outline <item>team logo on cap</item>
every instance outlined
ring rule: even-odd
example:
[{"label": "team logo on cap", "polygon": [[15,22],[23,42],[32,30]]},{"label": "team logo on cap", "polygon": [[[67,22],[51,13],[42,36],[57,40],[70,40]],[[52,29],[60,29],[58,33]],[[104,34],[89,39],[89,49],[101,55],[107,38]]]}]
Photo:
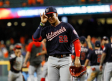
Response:
[{"label": "team logo on cap", "polygon": [[98,43],[96,46],[100,46]]},{"label": "team logo on cap", "polygon": [[48,8],[44,11],[48,12],[50,10]]}]

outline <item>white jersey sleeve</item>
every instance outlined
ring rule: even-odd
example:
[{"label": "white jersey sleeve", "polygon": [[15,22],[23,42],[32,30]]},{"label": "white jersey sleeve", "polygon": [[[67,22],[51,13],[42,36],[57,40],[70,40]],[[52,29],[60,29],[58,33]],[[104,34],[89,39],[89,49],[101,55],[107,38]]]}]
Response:
[{"label": "white jersey sleeve", "polygon": [[11,54],[9,59],[11,60],[12,59],[16,58],[16,55],[15,54]]}]

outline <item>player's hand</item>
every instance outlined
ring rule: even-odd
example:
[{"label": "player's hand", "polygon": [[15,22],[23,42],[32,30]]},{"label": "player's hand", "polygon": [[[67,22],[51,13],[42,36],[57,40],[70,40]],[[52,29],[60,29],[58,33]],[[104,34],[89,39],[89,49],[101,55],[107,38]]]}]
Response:
[{"label": "player's hand", "polygon": [[40,56],[40,53],[37,53],[36,55],[37,57]]},{"label": "player's hand", "polygon": [[27,67],[27,64],[25,63],[23,63],[23,67]]},{"label": "player's hand", "polygon": [[86,41],[89,42],[91,41],[91,37],[92,36],[88,35]]},{"label": "player's hand", "polygon": [[100,71],[102,71],[102,65],[99,66]]},{"label": "player's hand", "polygon": [[47,22],[48,18],[44,13],[45,12],[43,12],[42,16],[40,12],[41,22],[44,24]]},{"label": "player's hand", "polygon": [[80,59],[79,58],[81,57],[76,57],[75,60],[75,65],[76,67],[80,67],[81,66]]},{"label": "player's hand", "polygon": [[17,55],[17,57],[20,57],[21,56],[21,52],[18,52]]}]

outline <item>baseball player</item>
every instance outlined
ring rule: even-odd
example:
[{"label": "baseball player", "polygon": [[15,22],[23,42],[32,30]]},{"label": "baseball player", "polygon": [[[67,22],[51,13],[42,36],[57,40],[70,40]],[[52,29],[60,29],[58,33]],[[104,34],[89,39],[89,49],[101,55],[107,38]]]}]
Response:
[{"label": "baseball player", "polygon": [[48,62],[46,62],[43,67],[43,71],[41,76],[41,78],[42,76],[41,81],[45,81],[45,79],[48,73]]},{"label": "baseball player", "polygon": [[105,45],[109,43],[109,40],[107,36],[103,36],[102,40],[102,44],[101,48],[103,49]]},{"label": "baseball player", "polygon": [[21,54],[21,45],[20,44],[16,44],[14,48],[14,54],[11,54],[10,59],[10,70],[8,76],[8,81],[23,81],[23,79],[21,71],[23,63],[23,56]]},{"label": "baseball player", "polygon": [[[87,56],[90,51],[91,50],[87,47],[86,38],[83,36],[82,36],[79,38],[81,43],[81,47],[80,60],[82,66],[83,64],[83,67],[86,60]],[[87,76],[86,72],[83,76],[77,78],[73,78],[75,79],[75,81],[81,80],[79,81],[86,81],[87,77]],[[73,54],[74,54],[74,53],[73,52]],[[73,59],[73,56],[72,57]]]},{"label": "baseball player", "polygon": [[86,38],[83,36],[80,37],[81,47],[81,52],[80,57],[81,65],[84,65],[85,62],[88,54],[90,51],[90,50],[86,44],[88,44],[86,42]]},{"label": "baseball player", "polygon": [[[104,49],[105,45],[109,43],[109,40],[107,36],[103,36],[102,40],[102,44],[101,48]],[[106,57],[103,63],[102,76],[101,80],[104,81],[104,70],[106,62],[106,58],[107,59]]]},{"label": "baseball player", "polygon": [[[47,40],[46,43],[47,52],[49,56],[48,61],[48,81],[59,81],[59,77],[60,79],[60,81],[70,81],[71,78],[70,77],[69,67],[71,59],[70,61],[70,58],[72,57],[68,56],[72,53],[72,42],[74,45],[76,55],[75,62],[76,67],[77,67],[81,66],[79,58],[80,58],[80,53],[81,47],[78,35],[73,26],[68,23],[66,23],[59,21],[58,16],[57,10],[53,7],[49,6],[51,7],[46,8],[45,11],[45,15],[44,12],[42,16],[40,13],[41,21],[39,26],[33,35],[33,37],[32,37],[34,41],[40,41],[45,38]],[[47,21],[52,25],[43,28],[43,27]]]},{"label": "baseball player", "polygon": [[95,44],[95,49],[90,52],[89,53],[87,59],[85,63],[85,66],[87,66],[90,60],[91,70],[90,68],[90,73],[89,73],[87,81],[93,81],[96,77],[97,81],[101,81],[101,71],[99,69],[99,65],[101,57],[101,55],[103,51],[103,49],[102,51],[100,47],[101,47],[100,41],[96,41]]},{"label": "baseball player", "polygon": [[40,81],[42,71],[41,70],[41,64],[42,60],[41,56],[47,53],[46,49],[43,43],[41,42],[35,42],[33,41],[29,43],[26,55],[25,60],[23,66],[26,66],[27,62],[27,61],[29,58],[30,56],[30,58],[29,62],[30,60],[29,72],[28,70],[30,80],[33,81],[34,81],[34,73],[36,70],[37,74],[38,81]]},{"label": "baseball player", "polygon": [[[43,70],[41,76],[41,81],[46,81],[46,78],[48,74],[48,55],[46,53],[45,59],[46,61],[43,67]],[[44,40],[42,41],[45,45],[46,47],[46,39],[42,39]]]},{"label": "baseball player", "polygon": [[110,39],[111,43],[106,44],[103,50],[102,57],[101,55],[101,60],[99,69],[102,70],[102,67],[104,66],[102,66],[106,56],[106,62],[104,70],[104,81],[110,81],[111,77],[112,77],[111,72],[112,74],[112,37],[110,37]]}]

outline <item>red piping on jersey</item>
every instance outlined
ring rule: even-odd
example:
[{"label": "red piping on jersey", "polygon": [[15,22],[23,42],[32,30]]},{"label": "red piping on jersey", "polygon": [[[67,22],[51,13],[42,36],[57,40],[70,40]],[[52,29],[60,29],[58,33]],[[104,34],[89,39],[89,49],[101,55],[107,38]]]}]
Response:
[{"label": "red piping on jersey", "polygon": [[77,57],[80,57],[81,45],[79,39],[78,39],[73,42],[74,46],[75,53]]},{"label": "red piping on jersey", "polygon": [[39,41],[43,40],[42,39],[41,35],[39,38],[35,39],[34,39],[32,35],[32,40],[36,42]]}]

